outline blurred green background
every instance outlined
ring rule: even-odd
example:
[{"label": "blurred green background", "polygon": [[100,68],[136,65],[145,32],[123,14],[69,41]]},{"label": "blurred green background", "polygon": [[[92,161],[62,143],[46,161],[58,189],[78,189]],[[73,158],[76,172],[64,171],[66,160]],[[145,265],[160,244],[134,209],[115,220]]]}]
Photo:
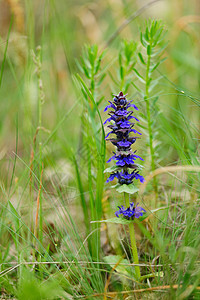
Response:
[{"label": "blurred green background", "polygon": [[[19,137],[19,150],[28,152],[37,125],[37,84],[34,72],[35,68],[30,51],[35,49],[39,44],[42,48],[42,77],[44,86],[45,102],[43,109],[43,125],[50,130],[54,129],[64,112],[68,112],[76,101],[76,96],[71,77],[77,70],[75,59],[79,60],[84,44],[90,44],[97,43],[100,49],[104,48],[111,35],[115,32],[120,25],[136,11],[150,2],[146,1],[104,0],[98,1],[32,1],[0,0],[0,26],[1,30],[0,59],[2,65],[10,24],[12,23],[5,63],[2,78],[0,93],[0,133],[1,159],[5,153],[12,156],[12,152],[15,148],[16,124],[16,119],[18,115]],[[167,59],[164,64],[162,72],[174,84],[170,85],[168,81],[163,81],[160,88],[169,92],[175,83],[181,89],[189,91],[190,95],[199,95],[200,72],[199,47],[200,1],[168,0],[170,1],[156,1],[145,9],[136,19],[129,23],[107,48],[107,53],[104,63],[110,62],[114,63],[122,38],[139,41],[139,28],[144,26],[144,20],[150,18],[163,19],[168,31],[166,38],[169,42],[166,52]],[[78,103],[76,109],[72,112],[59,130],[64,139],[68,136],[68,142],[73,144],[76,140],[79,119],[78,110]],[[198,121],[192,103],[183,97],[175,95],[163,96],[160,101],[191,112],[193,122]],[[107,76],[104,86],[104,95],[110,98],[109,77]]]}]

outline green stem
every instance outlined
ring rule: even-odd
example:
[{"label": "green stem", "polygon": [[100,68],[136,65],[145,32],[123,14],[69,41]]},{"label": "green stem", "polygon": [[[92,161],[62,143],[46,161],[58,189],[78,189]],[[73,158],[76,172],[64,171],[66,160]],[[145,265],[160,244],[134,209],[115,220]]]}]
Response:
[{"label": "green stem", "polygon": [[154,278],[155,276],[155,274],[151,273],[150,274],[144,275],[140,277],[140,281],[144,281],[142,280],[149,278]]},{"label": "green stem", "polygon": [[95,78],[94,71],[94,64],[91,64],[91,75],[90,86],[90,90],[93,97],[94,99],[95,85],[95,80],[94,76]]},{"label": "green stem", "polygon": [[[137,248],[135,236],[134,225],[133,221],[132,223],[131,221],[129,225],[129,229],[131,244],[133,259],[133,263],[135,264],[139,264]],[[140,268],[139,266],[135,266],[135,272],[137,281],[138,280],[140,280],[141,276],[140,272]],[[125,204],[126,202],[126,207],[128,207],[130,206],[129,199],[129,194],[125,193],[124,192]]]},{"label": "green stem", "polygon": [[[149,141],[151,160],[151,168],[153,172],[155,169],[155,155],[153,145],[153,134],[151,124],[151,119],[150,106],[149,95],[149,91],[150,79],[149,74],[151,59],[151,54],[148,54],[147,66],[146,71],[146,81],[145,96],[144,101],[145,99],[146,107],[147,117],[149,136]],[[153,180],[154,190],[157,196],[157,182],[156,177],[153,177]],[[150,53],[151,51],[151,44],[150,46]]]}]

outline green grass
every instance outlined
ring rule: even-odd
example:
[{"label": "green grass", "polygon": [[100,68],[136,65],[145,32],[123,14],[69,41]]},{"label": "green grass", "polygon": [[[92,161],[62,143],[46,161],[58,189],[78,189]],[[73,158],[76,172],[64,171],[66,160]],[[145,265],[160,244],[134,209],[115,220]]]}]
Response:
[{"label": "green grass", "polygon": [[[199,157],[199,80],[200,76],[198,35],[199,26],[196,6],[183,1],[176,15],[174,6],[179,2],[165,3],[159,1],[147,7],[134,20],[128,19],[141,7],[136,2],[126,1],[98,1],[33,1],[9,2],[7,9],[14,15],[0,20],[1,29],[0,38],[0,214],[0,299],[129,299],[200,299],[200,277],[199,264],[200,260]],[[145,185],[137,183],[138,193],[131,196],[131,200],[139,202],[147,211],[149,216],[141,222],[137,222],[135,230],[141,275],[146,277],[152,272],[155,276],[139,282],[134,279],[134,267],[127,223],[97,222],[113,218],[118,205],[123,205],[123,196],[105,182],[108,174],[103,172],[110,165],[105,164],[115,147],[105,142],[107,127],[102,124],[108,116],[103,111],[109,100],[121,90],[128,93],[127,99],[132,99],[139,108],[138,115],[140,122],[136,127],[143,135],[137,142],[137,153],[144,158],[142,174],[146,179]],[[164,7],[162,22],[167,33],[162,42],[155,45],[157,56],[139,40],[142,32],[144,38],[150,38],[144,29],[154,19],[159,19]],[[125,18],[129,20],[121,32],[114,33],[123,23]],[[159,169],[160,173],[149,177]],[[166,167],[175,167],[171,169],[160,169]]]}]

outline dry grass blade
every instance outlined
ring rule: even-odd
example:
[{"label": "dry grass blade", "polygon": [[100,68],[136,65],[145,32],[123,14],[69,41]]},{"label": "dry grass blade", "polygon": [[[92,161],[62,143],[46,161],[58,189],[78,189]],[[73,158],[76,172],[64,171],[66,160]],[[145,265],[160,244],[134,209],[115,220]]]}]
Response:
[{"label": "dry grass blade", "polygon": [[[163,285],[165,286],[159,286],[148,288],[139,289],[126,291],[116,292],[107,292],[106,296],[109,297],[116,296],[116,294],[122,295],[125,294],[133,294],[147,292],[159,291],[173,289],[178,290],[176,289],[183,287],[180,285],[171,285],[173,286],[167,285]],[[98,293],[88,296],[81,296],[78,298],[83,299],[88,299],[88,298],[101,296],[104,294],[100,293]],[[195,289],[199,291],[200,291],[200,287],[196,287]],[[187,288],[190,289],[194,287],[191,285]]]},{"label": "dry grass blade", "polygon": [[141,195],[143,194],[145,190],[147,185],[155,176],[165,173],[175,172],[180,171],[187,171],[200,172],[200,167],[198,166],[185,165],[183,166],[172,166],[159,168],[152,172],[145,178],[145,182],[141,186],[139,193]]}]

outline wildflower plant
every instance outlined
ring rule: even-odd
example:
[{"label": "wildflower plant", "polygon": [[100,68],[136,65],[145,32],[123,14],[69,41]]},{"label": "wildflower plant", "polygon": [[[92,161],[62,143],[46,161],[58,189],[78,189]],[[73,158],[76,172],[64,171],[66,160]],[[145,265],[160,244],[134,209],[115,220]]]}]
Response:
[{"label": "wildflower plant", "polygon": [[[141,137],[142,133],[134,128],[135,122],[139,125],[139,119],[134,113],[138,111],[138,107],[133,102],[133,100],[128,100],[121,90],[118,95],[114,95],[113,101],[109,101],[109,105],[105,107],[104,111],[108,111],[109,118],[104,123],[104,125],[109,122],[108,128],[110,129],[105,138],[113,144],[116,148],[112,155],[107,162],[108,164],[113,160],[116,164],[104,171],[110,173],[107,179],[107,183],[117,179],[117,184],[112,186],[120,193],[124,192],[124,198],[125,206],[121,205],[115,213],[116,217],[116,224],[120,218],[125,225],[123,220],[128,221],[133,260],[135,264],[135,279],[140,281],[153,276],[151,273],[141,277],[140,272],[136,242],[134,230],[134,223],[135,219],[140,219],[146,211],[138,203],[130,202],[130,195],[135,193],[139,190],[135,184],[136,180],[142,183],[145,181],[143,176],[140,173],[142,167],[137,162],[138,160],[143,161],[142,157],[138,155],[137,150],[131,150],[134,143]],[[153,131],[156,121],[151,119],[156,117],[156,103],[159,97],[154,94],[153,100],[154,108],[151,104],[150,99],[151,92],[156,86],[160,78],[154,78],[153,73],[164,60],[160,57],[166,45],[162,46],[162,42],[165,36],[164,32],[164,28],[161,22],[153,21],[149,21],[146,25],[146,29],[144,33],[141,32],[141,44],[145,51],[140,52],[138,44],[125,43],[122,54],[119,55],[120,75],[120,89],[127,92],[130,84],[139,91],[146,105],[146,113],[141,115],[144,121],[146,120],[149,139],[148,145],[150,149],[151,170],[155,170],[156,165],[155,160],[156,154],[154,148]],[[130,75],[130,70],[134,71],[133,75],[142,82],[145,86],[140,88],[133,80],[126,82]],[[144,76],[140,74],[136,68],[136,52],[138,54],[139,61],[145,70]],[[157,183],[154,178],[154,190],[157,196]],[[127,58],[122,64],[122,57]],[[145,130],[145,125],[140,126]]]},{"label": "wildflower plant", "polygon": [[[139,122],[138,118],[134,116],[134,112],[138,110],[138,108],[133,102],[133,100],[127,100],[122,91],[118,95],[114,95],[113,101],[109,101],[109,105],[105,107],[104,111],[108,111],[109,117],[104,123],[111,122],[108,127],[111,131],[105,136],[106,140],[111,142],[116,148],[116,152],[112,153],[114,154],[107,162],[115,161],[115,166],[104,170],[111,173],[107,180],[107,183],[114,180],[116,178],[119,182],[114,186],[119,193],[124,192],[126,207],[122,206],[118,206],[119,210],[115,212],[117,218],[121,217],[131,221],[142,216],[145,211],[145,209],[133,203],[134,202],[129,203],[129,194],[133,194],[139,190],[134,184],[134,180],[139,180],[142,184],[144,181],[144,177],[139,173],[140,169],[140,165],[136,164],[136,159],[144,160],[140,156],[136,154],[136,150],[132,151],[131,147],[136,141],[138,137],[142,134],[134,128],[133,120]],[[134,263],[138,265],[138,257],[133,222],[130,222],[129,227],[131,242]],[[139,266],[135,266],[135,276],[138,281],[141,278]],[[114,137],[109,137],[114,135]]]}]

